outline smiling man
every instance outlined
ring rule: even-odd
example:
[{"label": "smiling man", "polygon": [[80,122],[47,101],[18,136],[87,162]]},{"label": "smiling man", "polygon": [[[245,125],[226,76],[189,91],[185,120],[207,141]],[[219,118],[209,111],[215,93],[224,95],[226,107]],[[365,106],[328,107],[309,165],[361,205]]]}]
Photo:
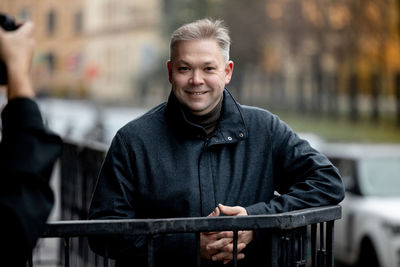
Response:
[{"label": "smiling man", "polygon": [[202,116],[210,113],[222,100],[223,91],[226,84],[230,83],[233,69],[233,62],[223,57],[219,45],[215,40],[195,40],[181,41],[178,46],[175,42],[172,48],[171,60],[167,62],[169,76],[169,80],[172,85],[173,93],[181,104],[192,114],[196,116]]},{"label": "smiling man", "polygon": [[[219,21],[204,19],[182,26],[173,33],[170,45],[170,59],[167,64],[169,78],[172,88],[168,101],[154,108],[141,117],[132,121],[118,131],[112,143],[102,167],[91,204],[89,219],[171,218],[230,215],[237,216],[268,214],[339,203],[344,197],[343,185],[338,171],[327,158],[314,149],[274,115],[263,109],[239,105],[225,87],[231,80],[234,64],[229,59],[230,40],[227,28]],[[155,240],[155,266],[195,266],[196,240],[194,234],[158,235]],[[102,255],[105,243],[110,250],[109,255],[117,260],[117,266],[146,266],[147,237],[139,236],[92,238],[89,245],[96,252]],[[202,266],[221,266],[232,263],[233,234],[229,231],[200,233]],[[262,233],[257,231],[240,231],[238,243],[239,266],[266,266],[265,243]],[[280,192],[278,197],[274,191]]]}]

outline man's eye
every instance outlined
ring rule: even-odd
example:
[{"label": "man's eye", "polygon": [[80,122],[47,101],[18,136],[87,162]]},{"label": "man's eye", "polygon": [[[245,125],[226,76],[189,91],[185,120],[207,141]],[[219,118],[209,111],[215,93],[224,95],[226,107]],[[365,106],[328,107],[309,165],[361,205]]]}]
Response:
[{"label": "man's eye", "polygon": [[187,67],[180,67],[179,66],[178,71],[187,71],[190,69]]},{"label": "man's eye", "polygon": [[216,68],[212,67],[206,67],[205,70],[208,71],[212,71]]}]

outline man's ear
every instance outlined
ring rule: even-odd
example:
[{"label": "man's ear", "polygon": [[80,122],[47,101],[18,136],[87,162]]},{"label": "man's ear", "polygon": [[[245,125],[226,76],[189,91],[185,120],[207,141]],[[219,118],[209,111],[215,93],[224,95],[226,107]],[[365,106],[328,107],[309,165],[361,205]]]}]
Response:
[{"label": "man's ear", "polygon": [[172,64],[171,60],[168,60],[167,63],[168,75],[169,81],[172,85]]},{"label": "man's ear", "polygon": [[233,71],[234,65],[233,61],[229,61],[226,63],[225,70],[225,83],[226,85],[230,83]]}]

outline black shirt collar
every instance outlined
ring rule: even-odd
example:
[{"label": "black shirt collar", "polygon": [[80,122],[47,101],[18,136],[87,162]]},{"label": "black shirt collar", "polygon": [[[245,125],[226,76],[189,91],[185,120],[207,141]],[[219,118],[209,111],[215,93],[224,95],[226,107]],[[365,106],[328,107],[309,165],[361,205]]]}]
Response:
[{"label": "black shirt collar", "polygon": [[[227,89],[224,89],[222,103],[220,118],[213,133],[214,133],[213,137],[209,140],[209,144],[216,143],[233,143],[245,139],[247,136],[247,131],[243,117],[243,114],[240,105],[235,101],[233,97]],[[207,138],[207,131],[201,126],[191,122],[187,117],[183,108],[174,94],[172,90],[168,99],[166,111],[167,121],[175,132],[182,135],[203,138]]]}]

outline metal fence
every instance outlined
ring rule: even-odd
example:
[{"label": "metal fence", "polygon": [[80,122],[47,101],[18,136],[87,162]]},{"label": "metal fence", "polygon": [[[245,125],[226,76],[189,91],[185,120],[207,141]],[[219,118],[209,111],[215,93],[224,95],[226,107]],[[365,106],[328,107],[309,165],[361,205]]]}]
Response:
[{"label": "metal fence", "polygon": [[[239,230],[265,229],[268,234],[265,243],[265,254],[268,258],[269,266],[328,266],[334,266],[334,258],[333,241],[334,221],[341,217],[341,206],[331,206],[327,207],[313,208],[272,215],[246,216],[236,216],[189,218],[150,219],[110,220],[86,221],[88,220],[50,222],[42,238],[61,237],[64,241],[64,266],[110,266],[114,264],[107,257],[98,258],[89,249],[83,250],[81,246],[76,251],[71,250],[71,239],[78,240],[83,237],[99,235],[147,235],[147,245],[148,267],[154,266],[154,244],[153,240],[155,235],[171,233],[194,233],[197,238],[197,245],[193,249],[197,249],[197,266],[201,266],[200,255],[200,232],[219,231],[229,230],[235,232],[234,244],[237,244],[237,234]],[[233,266],[238,266],[236,259],[237,252],[236,248],[233,252]]]},{"label": "metal fence", "polygon": [[[238,231],[243,230],[264,229],[267,234],[265,245],[266,256],[270,266],[334,266],[333,240],[334,221],[341,217],[341,206],[333,206],[307,209],[272,215],[246,216],[234,216],[190,218],[111,220],[86,221],[90,200],[100,167],[105,155],[107,147],[97,144],[85,145],[69,142],[64,144],[61,160],[61,221],[49,222],[41,238],[60,238],[61,246],[59,257],[60,265],[77,267],[106,266],[114,266],[115,262],[107,257],[102,257],[93,253],[89,248],[87,238],[91,236],[108,235],[146,235],[148,242],[148,267],[154,266],[154,235],[166,234],[193,233],[197,238],[197,245],[193,249],[197,249],[197,266],[200,266],[200,232],[221,231],[231,231],[235,233],[234,244],[236,244]],[[238,251],[233,250],[235,260]],[[29,262],[29,266],[33,266],[32,258]],[[232,264],[236,267],[238,263],[234,260]]]}]

